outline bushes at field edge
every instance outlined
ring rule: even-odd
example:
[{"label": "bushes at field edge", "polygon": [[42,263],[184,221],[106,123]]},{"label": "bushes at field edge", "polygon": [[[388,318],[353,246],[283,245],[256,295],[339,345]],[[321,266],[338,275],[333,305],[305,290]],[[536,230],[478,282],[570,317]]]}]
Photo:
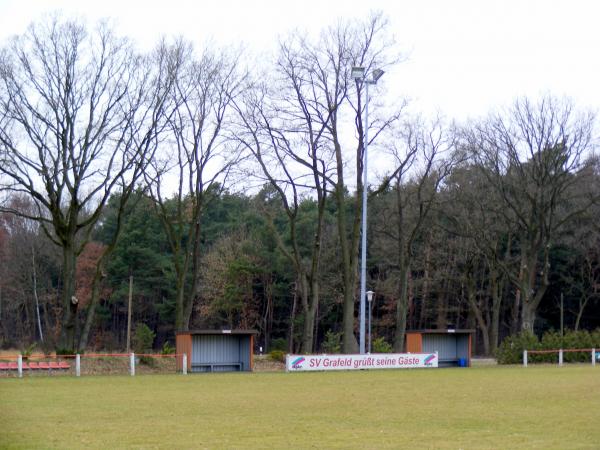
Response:
[{"label": "bushes at field edge", "polygon": [[[496,356],[499,364],[518,364],[523,362],[523,350],[546,350],[571,349],[586,349],[595,348],[600,350],[600,328],[591,333],[586,330],[578,331],[567,330],[561,339],[560,333],[556,331],[549,331],[544,334],[541,339],[530,332],[522,332],[516,335],[507,337],[497,349]],[[564,362],[589,362],[591,357],[589,352],[570,352],[562,354]],[[550,353],[548,354],[536,354],[528,355],[528,361],[534,363],[538,362],[555,363],[559,360],[556,353]]]}]

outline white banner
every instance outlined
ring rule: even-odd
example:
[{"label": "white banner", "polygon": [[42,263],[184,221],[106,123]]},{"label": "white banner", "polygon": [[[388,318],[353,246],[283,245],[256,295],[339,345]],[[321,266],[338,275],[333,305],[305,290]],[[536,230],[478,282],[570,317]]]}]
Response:
[{"label": "white banner", "polygon": [[354,355],[343,355],[339,354],[331,355],[286,355],[286,370],[294,372],[303,371],[355,370],[370,369],[388,369],[411,368],[438,368],[438,354],[436,352],[421,354],[414,353],[402,354],[376,354]]}]

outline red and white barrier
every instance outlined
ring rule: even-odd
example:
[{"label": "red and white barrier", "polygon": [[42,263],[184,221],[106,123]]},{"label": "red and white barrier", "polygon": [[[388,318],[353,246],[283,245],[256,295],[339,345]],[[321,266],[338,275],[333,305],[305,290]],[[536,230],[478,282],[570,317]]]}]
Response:
[{"label": "red and white barrier", "polygon": [[128,371],[131,376],[135,376],[136,372],[136,359],[140,357],[155,358],[173,358],[182,357],[183,365],[182,374],[187,375],[187,364],[188,358],[187,354],[150,354],[118,353],[89,353],[91,354],[59,355],[54,356],[42,355],[31,355],[27,357],[27,361],[25,361],[23,355],[2,355],[1,360],[13,360],[9,362],[0,361],[0,373],[16,373],[19,378],[23,377],[24,370],[28,370],[31,375],[34,372],[39,372],[48,371],[51,375],[52,371],[62,372],[70,370],[72,365],[65,361],[44,361],[36,362],[30,360],[35,359],[49,360],[47,359],[74,359],[75,363],[74,368],[74,374],[77,378],[81,376],[81,358],[128,358]]}]

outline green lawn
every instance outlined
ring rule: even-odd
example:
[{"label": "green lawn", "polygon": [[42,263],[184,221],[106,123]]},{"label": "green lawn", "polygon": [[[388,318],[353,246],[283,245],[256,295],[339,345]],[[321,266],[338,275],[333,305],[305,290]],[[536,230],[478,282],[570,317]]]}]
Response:
[{"label": "green lawn", "polygon": [[396,370],[288,374],[284,373],[119,376],[0,379],[0,448],[177,448],[329,448],[536,449],[555,449],[600,448],[600,369],[582,365],[562,367],[487,367],[466,369]]}]

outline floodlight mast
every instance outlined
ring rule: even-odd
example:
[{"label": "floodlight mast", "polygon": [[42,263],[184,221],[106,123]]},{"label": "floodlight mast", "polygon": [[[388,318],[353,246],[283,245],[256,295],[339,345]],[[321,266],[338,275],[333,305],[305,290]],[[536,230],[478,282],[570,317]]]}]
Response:
[{"label": "floodlight mast", "polygon": [[368,159],[367,155],[368,145],[368,117],[369,95],[369,84],[376,84],[384,73],[383,69],[374,69],[371,73],[369,78],[365,75],[366,71],[364,67],[354,66],[351,71],[351,76],[357,83],[361,82],[365,84],[365,119],[363,145],[364,150],[363,155],[363,175],[362,210],[361,241],[361,267],[360,290],[360,313],[359,336],[359,348],[360,354],[365,354],[365,334],[366,272],[366,247],[367,225],[367,206],[368,174],[367,167]]}]

